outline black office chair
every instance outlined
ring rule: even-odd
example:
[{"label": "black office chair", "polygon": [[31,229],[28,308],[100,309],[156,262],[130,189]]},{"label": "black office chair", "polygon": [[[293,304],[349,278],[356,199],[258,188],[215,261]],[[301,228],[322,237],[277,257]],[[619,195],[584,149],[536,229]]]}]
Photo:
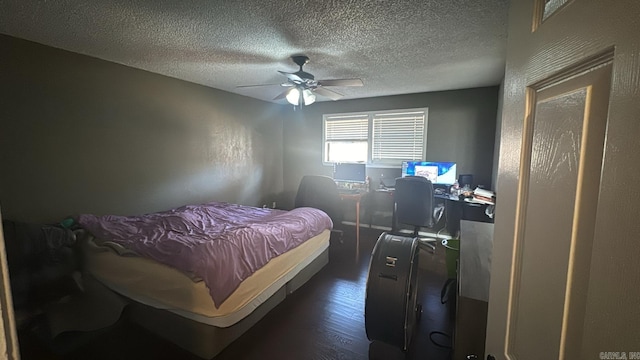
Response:
[{"label": "black office chair", "polygon": [[296,195],[294,207],[311,207],[319,209],[325,212],[331,219],[334,225],[334,232],[341,234],[341,231],[335,229],[342,222],[344,213],[340,197],[337,186],[332,178],[326,176],[316,175],[305,175],[301,181]]},{"label": "black office chair", "polygon": [[428,179],[418,176],[406,176],[408,177],[397,178],[395,183],[394,200],[394,217],[393,232],[398,234],[398,224],[402,224],[409,225],[414,227],[413,236],[418,238],[421,245],[425,245],[434,251],[436,245],[437,239],[433,238],[419,238],[420,227],[433,228],[437,222],[434,216],[434,192],[432,183]]}]

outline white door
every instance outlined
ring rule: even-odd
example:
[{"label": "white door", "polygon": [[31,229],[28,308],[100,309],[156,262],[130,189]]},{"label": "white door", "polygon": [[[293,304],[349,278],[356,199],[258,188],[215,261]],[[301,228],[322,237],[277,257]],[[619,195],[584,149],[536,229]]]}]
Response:
[{"label": "white door", "polygon": [[497,187],[497,200],[485,358],[522,360],[559,359],[640,359],[640,179],[640,22],[640,0],[513,0],[510,11],[500,154]]}]

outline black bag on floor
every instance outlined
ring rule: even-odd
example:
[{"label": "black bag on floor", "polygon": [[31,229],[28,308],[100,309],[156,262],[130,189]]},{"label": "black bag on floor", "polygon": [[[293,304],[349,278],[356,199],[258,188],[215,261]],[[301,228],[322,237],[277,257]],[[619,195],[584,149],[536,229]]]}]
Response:
[{"label": "black bag on floor", "polygon": [[372,341],[377,340],[400,348],[406,351],[410,343],[417,320],[421,313],[421,307],[417,303],[418,242],[417,238],[405,237],[382,233],[377,241],[372,254],[366,289],[365,310],[365,326],[368,339]]},{"label": "black bag on floor", "polygon": [[17,222],[3,219],[2,224],[4,233],[7,258],[14,309],[16,313],[17,328],[20,328],[41,312],[43,307],[64,297],[79,291],[78,284],[72,275],[80,269],[79,257],[75,248],[76,236],[71,230],[57,226],[40,224]]}]

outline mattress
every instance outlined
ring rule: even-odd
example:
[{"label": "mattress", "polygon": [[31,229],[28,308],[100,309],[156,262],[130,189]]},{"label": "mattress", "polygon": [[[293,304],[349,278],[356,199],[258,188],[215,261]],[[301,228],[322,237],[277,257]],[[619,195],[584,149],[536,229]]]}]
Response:
[{"label": "mattress", "polygon": [[160,309],[165,309],[183,317],[202,323],[218,327],[227,327],[231,326],[244,318],[265,301],[328,248],[329,244],[330,231],[326,230],[293,249],[272,259],[263,267],[244,280],[234,292],[217,308],[204,281],[198,281],[183,272],[151,259],[135,256],[122,256],[107,246],[98,245],[93,237],[88,234],[82,238],[82,248],[85,267],[92,275],[117,293],[144,304]]},{"label": "mattress", "polygon": [[317,209],[306,207],[296,208],[289,211],[274,209],[268,209],[222,202],[211,202],[203,204],[187,205],[160,212],[129,216],[81,214],[77,216],[78,224],[98,239],[115,243],[140,256],[151,259],[193,275],[204,281],[215,304],[219,306],[230,296],[240,283],[274,258],[298,246],[313,237],[332,227],[332,223],[327,214]]}]

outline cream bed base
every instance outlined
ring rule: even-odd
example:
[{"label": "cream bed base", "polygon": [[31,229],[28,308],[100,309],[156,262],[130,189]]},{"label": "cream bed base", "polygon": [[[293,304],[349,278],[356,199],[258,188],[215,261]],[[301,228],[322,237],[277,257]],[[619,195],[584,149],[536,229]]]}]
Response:
[{"label": "cream bed base", "polygon": [[281,302],[290,294],[305,283],[328,263],[328,249],[326,249],[312,262],[288,282],[277,290],[273,295],[260,305],[250,314],[232,326],[224,328],[208,325],[188,319],[173,313],[136,302],[130,304],[127,311],[130,319],[155,334],[170,341],[184,349],[204,359],[211,359],[215,356],[254,325]]},{"label": "cream bed base", "polygon": [[240,286],[219,308],[215,308],[204,282],[195,282],[182,272],[145,258],[120,256],[114,252],[97,245],[88,237],[83,242],[83,252],[86,270],[94,277],[111,289],[130,300],[126,312],[131,320],[154,333],[203,358],[211,359],[251,327],[291,293],[300,287],[328,263],[328,251],[330,231],[328,230],[273,260],[243,282]]}]

